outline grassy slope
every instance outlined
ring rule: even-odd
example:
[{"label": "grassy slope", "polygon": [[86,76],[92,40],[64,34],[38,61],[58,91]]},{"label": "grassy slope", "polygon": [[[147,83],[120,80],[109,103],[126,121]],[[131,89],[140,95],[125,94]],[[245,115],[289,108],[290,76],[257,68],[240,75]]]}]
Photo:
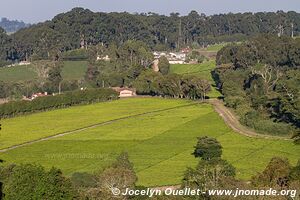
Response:
[{"label": "grassy slope", "polygon": [[34,79],[36,76],[35,72],[33,71],[32,66],[28,65],[29,66],[16,66],[8,68],[0,68],[0,81],[8,82],[25,81]]},{"label": "grassy slope", "polygon": [[[158,99],[136,99],[133,105],[131,101],[123,100],[108,102],[83,106],[78,106],[46,112],[18,117],[9,119],[5,119],[1,121],[2,129],[0,136],[0,149],[18,144],[61,133],[67,131],[69,131],[95,124],[115,119],[129,116],[151,111],[169,108],[187,104],[188,101],[178,101],[174,100],[162,101]],[[127,109],[134,106],[134,109]]]},{"label": "grassy slope", "polygon": [[[31,65],[27,65],[29,66],[16,66],[8,68],[0,68],[0,79],[1,81],[10,82],[22,81],[31,80],[35,78],[37,76],[33,69]],[[87,62],[85,61],[65,61],[64,63],[64,67],[62,71],[62,75],[65,81],[66,80],[77,80],[83,78],[87,68]]]},{"label": "grassy slope", "polygon": [[83,78],[88,66],[87,61],[65,61],[64,63],[64,67],[62,71],[62,75],[65,81],[66,80],[77,80]]},{"label": "grassy slope", "polygon": [[[190,75],[195,75],[207,80],[211,82],[212,86],[214,84],[214,80],[212,79],[211,72],[215,67],[216,65],[215,60],[210,60],[210,61],[202,63],[203,64],[183,64],[185,65],[177,64],[171,65],[171,70],[170,68],[171,73],[183,74]],[[209,97],[214,98],[221,96],[221,92],[217,91],[215,87],[212,87],[212,91],[208,94]]]},{"label": "grassy slope", "polygon": [[229,44],[227,43],[223,43],[219,44],[211,45],[205,49],[208,51],[212,51],[217,52],[223,48],[225,46]]},{"label": "grassy slope", "polygon": [[[70,135],[38,143],[0,154],[1,158],[9,162],[33,162],[40,163],[49,168],[54,165],[60,168],[69,175],[76,171],[86,171],[93,172],[109,165],[120,152],[128,151],[131,159],[134,163],[139,179],[139,184],[148,186],[178,184],[181,180],[184,171],[188,166],[195,167],[197,160],[191,155],[197,137],[207,135],[217,138],[222,144],[225,158],[237,168],[237,177],[247,179],[257,172],[262,170],[273,156],[287,156],[294,165],[299,158],[300,146],[295,145],[290,141],[269,140],[249,138],[235,133],[227,126],[209,104],[198,104],[149,114],[123,120]],[[107,103],[102,103],[89,106],[75,107],[71,109],[52,111],[44,114],[51,114],[51,119],[60,123],[58,118],[65,118],[64,123],[68,124],[73,121],[73,126],[82,121],[98,120],[109,116],[120,117],[127,113],[137,113],[155,109],[185,105],[190,102],[182,100],[142,99],[126,99]],[[59,125],[55,127],[48,127],[47,122],[50,118],[37,118],[41,114],[28,115],[24,122],[36,117],[35,126],[51,130],[64,127],[67,125]],[[72,120],[67,110],[71,110],[75,116]],[[20,131],[25,127],[19,127]],[[16,125],[21,124],[20,120]]]}]

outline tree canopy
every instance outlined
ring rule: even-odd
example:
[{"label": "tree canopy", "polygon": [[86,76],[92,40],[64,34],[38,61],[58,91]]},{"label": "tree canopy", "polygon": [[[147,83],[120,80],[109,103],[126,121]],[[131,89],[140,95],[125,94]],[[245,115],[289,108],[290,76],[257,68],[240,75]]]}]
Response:
[{"label": "tree canopy", "polygon": [[132,14],[124,12],[122,13],[111,12],[113,13],[93,12],[87,9],[79,8],[74,8],[71,11],[57,15],[52,20],[25,28],[20,30],[11,36],[13,43],[10,47],[11,54],[6,57],[6,59],[17,60],[24,60],[25,58],[35,54],[45,59],[54,55],[58,52],[81,48],[87,48],[88,46],[100,44],[110,44],[115,42],[119,45],[124,43],[129,40],[139,40],[144,42],[149,45],[152,49],[160,50],[174,48],[178,49],[185,46],[193,46],[197,47],[219,42],[228,42],[240,40],[259,33],[267,33],[279,35],[297,36],[300,31],[300,14],[295,12],[268,12],[227,14],[223,14],[208,16],[192,11],[187,16],[181,16],[177,13],[172,13],[168,16],[151,13]]},{"label": "tree canopy", "polygon": [[280,135],[294,135],[295,139],[299,138],[300,118],[300,92],[299,88],[300,80],[300,40],[282,36],[280,37],[272,35],[261,35],[241,44],[234,44],[225,47],[218,52],[217,59],[218,66],[214,73],[214,77],[223,94],[226,105],[234,108],[241,117],[241,122],[263,133],[268,133]]}]

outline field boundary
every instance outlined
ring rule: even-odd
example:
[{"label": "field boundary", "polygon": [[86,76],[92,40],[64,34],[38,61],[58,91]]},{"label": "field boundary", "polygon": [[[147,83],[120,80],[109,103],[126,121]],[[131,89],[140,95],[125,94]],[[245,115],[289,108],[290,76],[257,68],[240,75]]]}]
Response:
[{"label": "field boundary", "polygon": [[137,117],[154,113],[164,112],[165,111],[172,110],[185,107],[193,106],[199,104],[199,102],[195,102],[197,103],[191,103],[184,105],[157,110],[151,111],[133,115],[128,116],[114,119],[98,123],[83,127],[72,130],[59,133],[49,136],[26,142],[16,145],[15,145],[5,148],[0,149],[0,153],[3,153],[17,148],[26,146],[40,142],[45,141],[52,139],[61,137],[67,135],[76,133],[89,129],[95,128],[97,127],[107,125],[116,122],[131,118],[133,118]]}]

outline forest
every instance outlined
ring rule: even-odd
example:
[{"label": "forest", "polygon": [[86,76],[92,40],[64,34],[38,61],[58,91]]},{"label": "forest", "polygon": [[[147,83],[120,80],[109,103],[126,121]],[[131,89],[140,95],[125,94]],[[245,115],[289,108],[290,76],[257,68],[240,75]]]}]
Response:
[{"label": "forest", "polygon": [[158,50],[175,49],[179,49],[182,47],[189,46],[197,48],[220,42],[229,42],[245,40],[249,36],[255,35],[259,33],[266,33],[291,36],[299,34],[300,30],[300,14],[295,12],[269,12],[226,14],[221,14],[209,16],[192,11],[187,16],[182,16],[178,13],[172,13],[168,16],[151,13],[131,14],[126,12],[120,13],[107,13],[99,12],[95,13],[87,9],[79,8],[75,8],[69,12],[57,15],[52,20],[37,24],[21,30],[9,36],[1,28],[0,33],[1,42],[0,51],[0,62],[22,60],[27,60],[31,57],[47,59],[54,58],[64,51],[81,48],[86,48],[91,45],[102,44],[107,45],[115,42],[118,46],[128,40],[139,40],[144,42],[152,49]]},{"label": "forest", "polygon": [[300,40],[287,37],[280,37],[269,35],[264,35],[255,37],[244,43],[235,45],[229,45],[218,52],[217,59],[217,67],[214,74],[216,81],[224,96],[224,100],[227,106],[234,108],[241,117],[241,122],[246,125],[262,132],[277,133],[283,135],[293,133],[299,137],[300,117],[300,99],[299,95],[300,75]]}]

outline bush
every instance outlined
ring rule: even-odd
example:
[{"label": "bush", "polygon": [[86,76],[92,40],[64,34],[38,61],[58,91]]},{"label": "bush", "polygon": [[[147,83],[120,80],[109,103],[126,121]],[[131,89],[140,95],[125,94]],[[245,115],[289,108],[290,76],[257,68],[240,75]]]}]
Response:
[{"label": "bush", "polygon": [[266,119],[262,118],[258,112],[254,111],[250,111],[244,116],[240,119],[241,123],[256,130],[261,133],[266,133],[274,135],[293,135],[295,132],[295,128],[294,128],[290,125],[286,123],[279,122],[275,122],[271,119]]},{"label": "bush", "polygon": [[27,199],[74,199],[76,195],[70,180],[63,176],[62,172],[58,169],[53,168],[49,171],[47,171],[42,167],[38,165],[26,164],[22,164],[12,168],[9,175],[4,181],[4,196],[6,200]]},{"label": "bush", "polygon": [[52,109],[67,107],[78,104],[86,104],[111,100],[118,98],[118,93],[110,89],[90,89],[83,91],[77,91],[67,92],[61,95],[41,97],[37,98],[32,101],[14,101],[10,102],[0,105],[0,118],[4,118],[11,117],[17,115],[47,110]]}]

